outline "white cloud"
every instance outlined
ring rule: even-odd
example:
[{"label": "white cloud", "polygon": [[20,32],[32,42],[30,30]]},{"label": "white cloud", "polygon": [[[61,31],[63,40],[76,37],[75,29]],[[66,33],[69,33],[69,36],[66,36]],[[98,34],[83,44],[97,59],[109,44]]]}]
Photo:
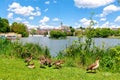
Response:
[{"label": "white cloud", "polygon": [[7,17],[10,19],[13,19],[13,13],[9,13]]},{"label": "white cloud", "polygon": [[[46,22],[49,22],[50,20],[50,18],[46,16],[44,16],[43,19],[42,19],[38,22],[40,22],[40,25],[39,25],[41,29],[48,29],[59,28],[53,24],[51,24],[51,25]],[[56,20],[58,20],[58,18],[53,18]]]},{"label": "white cloud", "polygon": [[107,21],[105,23],[101,25],[101,28],[119,28],[120,26],[120,25],[118,25],[114,23]]},{"label": "white cloud", "polygon": [[25,20],[26,21],[21,22],[24,23],[25,25],[29,25],[29,22]]},{"label": "white cloud", "polygon": [[15,2],[14,2],[10,5],[9,6],[8,11],[12,12],[16,14],[19,14],[25,16],[40,16],[41,14],[40,9],[39,11],[39,7],[34,8],[30,6],[21,6],[19,3]]},{"label": "white cloud", "polygon": [[[90,24],[90,20],[86,19],[87,18],[83,18],[80,20],[79,21],[82,27],[88,27]],[[99,23],[95,20],[92,20],[96,23]],[[79,24],[79,26],[80,26],[80,25]]]},{"label": "white cloud", "polygon": [[50,4],[50,1],[46,1],[45,4]]},{"label": "white cloud", "polygon": [[19,17],[18,17],[13,20],[17,21],[22,21],[23,19]]},{"label": "white cloud", "polygon": [[29,29],[32,28],[38,28],[38,26],[29,24],[26,24]]},{"label": "white cloud", "polygon": [[74,0],[75,4],[75,6],[77,6],[79,8],[96,8],[101,6],[105,6],[106,5],[114,2],[116,0],[93,0],[95,1],[91,0]]},{"label": "white cloud", "polygon": [[90,24],[90,20],[85,19],[87,18],[82,18],[80,21],[82,27],[88,27]]},{"label": "white cloud", "polygon": [[54,18],[53,21],[59,21],[59,18]]},{"label": "white cloud", "polygon": [[48,11],[48,8],[47,8],[43,11],[46,12]]},{"label": "white cloud", "polygon": [[101,16],[99,17],[104,17],[109,14],[116,11],[120,11],[120,7],[118,7],[114,5],[110,5],[108,6],[103,9],[103,13],[99,15]]},{"label": "white cloud", "polygon": [[32,16],[30,16],[29,19],[32,20],[35,18]]},{"label": "white cloud", "polygon": [[45,16],[44,16],[42,20],[38,21],[43,25],[44,25],[51,19],[49,17]]},{"label": "white cloud", "polygon": [[100,21],[106,21],[106,18],[101,18]]},{"label": "white cloud", "polygon": [[100,26],[103,28],[109,28],[110,27],[110,23],[111,22],[107,21],[105,23]]},{"label": "white cloud", "polygon": [[44,24],[46,25],[39,25],[41,29],[52,29],[56,27],[50,25]]},{"label": "white cloud", "polygon": [[116,22],[120,22],[120,16],[119,16],[113,21]]}]

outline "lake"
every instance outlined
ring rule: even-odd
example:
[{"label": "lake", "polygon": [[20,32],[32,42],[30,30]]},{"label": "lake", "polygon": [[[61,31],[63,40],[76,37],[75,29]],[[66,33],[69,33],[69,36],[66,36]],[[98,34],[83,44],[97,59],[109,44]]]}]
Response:
[{"label": "lake", "polygon": [[[78,37],[67,37],[67,39],[59,39],[61,40],[55,39],[51,39],[47,37],[39,36],[30,36],[26,38],[21,38],[20,41],[24,43],[27,43],[25,42],[30,43],[35,43],[43,46],[47,46],[49,49],[52,56],[56,56],[59,52],[60,51],[64,50],[67,46],[71,45],[73,41],[78,40]],[[120,43],[120,39],[110,38],[93,38],[93,42],[94,41],[96,46],[101,47],[102,47],[103,43],[105,47],[105,48],[112,47],[116,45],[119,45]],[[82,41],[84,41],[84,38],[82,38]]]}]

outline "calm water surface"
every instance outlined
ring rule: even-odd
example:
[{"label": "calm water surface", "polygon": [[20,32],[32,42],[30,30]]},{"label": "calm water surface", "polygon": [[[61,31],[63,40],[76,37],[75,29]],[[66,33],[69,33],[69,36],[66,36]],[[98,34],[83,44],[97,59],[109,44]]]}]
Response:
[{"label": "calm water surface", "polygon": [[[48,37],[36,36],[31,36],[27,38],[21,38],[20,41],[24,43],[27,43],[25,42],[29,43],[28,42],[33,43],[35,43],[43,46],[47,46],[49,49],[52,56],[56,56],[59,52],[59,51],[64,50],[67,46],[71,45],[73,41],[78,40],[78,37],[67,37],[67,39],[59,39],[61,40],[53,39],[49,39]],[[93,42],[94,41],[96,46],[101,47],[102,47],[103,43],[106,48],[111,47],[117,45],[119,45],[120,43],[120,39],[106,38],[93,38]],[[84,39],[81,40],[84,41]]]}]

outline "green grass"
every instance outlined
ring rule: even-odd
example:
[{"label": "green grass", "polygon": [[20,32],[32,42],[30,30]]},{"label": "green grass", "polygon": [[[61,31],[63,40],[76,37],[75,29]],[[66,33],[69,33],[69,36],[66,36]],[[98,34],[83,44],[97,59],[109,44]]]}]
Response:
[{"label": "green grass", "polygon": [[24,61],[23,59],[13,58],[9,58],[9,57],[7,58],[3,56],[0,56],[0,80],[119,80],[120,76],[120,74],[119,73],[115,73],[105,72],[97,71],[97,73],[85,73],[87,72],[83,69],[75,67],[66,67],[63,65],[64,66],[60,69],[53,69],[55,68],[51,67],[52,68],[46,67],[46,69],[40,68],[39,65],[39,61],[35,60],[31,62],[34,62],[36,67],[35,69],[30,69],[26,66],[25,65]]}]

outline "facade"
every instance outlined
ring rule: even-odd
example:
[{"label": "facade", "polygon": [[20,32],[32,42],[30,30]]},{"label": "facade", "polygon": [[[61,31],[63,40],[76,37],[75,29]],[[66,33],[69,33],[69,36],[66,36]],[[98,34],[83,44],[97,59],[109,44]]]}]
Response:
[{"label": "facade", "polygon": [[3,36],[8,39],[10,40],[17,39],[21,38],[23,36],[21,34],[13,33],[0,33],[0,36],[3,37]]}]

